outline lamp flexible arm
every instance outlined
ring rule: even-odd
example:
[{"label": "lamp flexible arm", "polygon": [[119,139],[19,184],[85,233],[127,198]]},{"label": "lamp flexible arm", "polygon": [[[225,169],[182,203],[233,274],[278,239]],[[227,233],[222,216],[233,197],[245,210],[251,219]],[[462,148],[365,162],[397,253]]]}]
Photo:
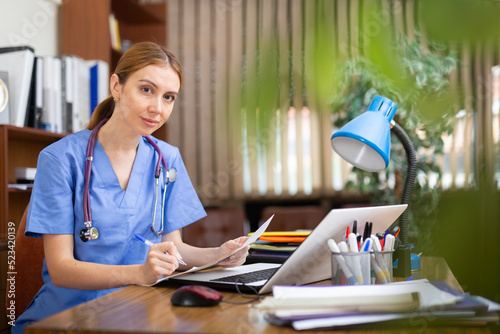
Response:
[{"label": "lamp flexible arm", "polygon": [[[403,190],[401,204],[409,204],[411,193],[415,182],[416,176],[416,170],[417,162],[416,153],[413,145],[409,137],[402,127],[393,121],[391,129],[399,140],[403,146],[406,153],[407,159],[407,173]],[[406,248],[408,245],[408,207],[402,214],[400,218],[400,239],[402,244],[401,246]]]}]

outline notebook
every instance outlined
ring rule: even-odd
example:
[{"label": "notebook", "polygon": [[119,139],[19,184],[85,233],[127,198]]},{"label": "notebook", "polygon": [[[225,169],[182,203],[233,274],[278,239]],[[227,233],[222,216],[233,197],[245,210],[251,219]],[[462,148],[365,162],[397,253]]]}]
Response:
[{"label": "notebook", "polygon": [[[325,280],[331,278],[331,252],[326,242],[330,237],[339,243],[348,226],[352,226],[355,219],[358,223],[373,222],[373,233],[384,232],[406,209],[408,205],[390,205],[388,206],[378,206],[340,209],[333,209],[326,216],[283,264],[269,263],[258,263],[208,271],[189,273],[168,278],[169,281],[184,284],[198,284],[212,287],[218,289],[238,289],[246,291],[256,290],[263,294],[272,292],[272,285],[302,285]],[[255,278],[262,270],[268,277]]]}]

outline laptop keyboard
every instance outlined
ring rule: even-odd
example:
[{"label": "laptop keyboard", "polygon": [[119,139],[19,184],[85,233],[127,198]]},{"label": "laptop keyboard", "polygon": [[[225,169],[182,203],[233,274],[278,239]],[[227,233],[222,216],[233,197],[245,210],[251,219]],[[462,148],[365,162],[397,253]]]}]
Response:
[{"label": "laptop keyboard", "polygon": [[265,280],[267,280],[278,270],[279,266],[274,268],[265,269],[252,272],[245,273],[234,275],[218,278],[210,281],[226,282],[245,283],[250,283]]}]

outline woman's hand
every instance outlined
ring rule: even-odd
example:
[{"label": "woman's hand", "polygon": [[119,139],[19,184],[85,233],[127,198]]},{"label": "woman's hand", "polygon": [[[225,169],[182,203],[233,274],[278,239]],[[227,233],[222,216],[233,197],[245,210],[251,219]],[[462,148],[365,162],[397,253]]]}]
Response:
[{"label": "woman's hand", "polygon": [[173,242],[168,241],[160,243],[151,246],[145,262],[141,268],[142,273],[145,284],[152,284],[154,283],[163,276],[167,276],[171,274],[179,267],[179,263],[177,259],[174,255],[177,253],[177,249]]},{"label": "woman's hand", "polygon": [[[244,263],[248,254],[249,246],[246,247],[222,261],[217,264],[224,267],[231,267],[238,266]],[[218,248],[218,256],[219,258],[228,254],[242,246],[249,237],[240,237],[235,239],[227,241]]]}]

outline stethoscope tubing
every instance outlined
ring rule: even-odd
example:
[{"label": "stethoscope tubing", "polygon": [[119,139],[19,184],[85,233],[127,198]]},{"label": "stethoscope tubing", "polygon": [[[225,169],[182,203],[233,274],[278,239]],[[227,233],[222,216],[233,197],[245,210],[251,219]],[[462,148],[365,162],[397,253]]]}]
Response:
[{"label": "stethoscope tubing", "polygon": [[[94,150],[98,132],[103,124],[107,122],[109,118],[105,118],[98,123],[96,127],[92,130],[87,144],[85,165],[84,174],[83,210],[84,216],[84,223],[88,232],[92,229],[97,230],[92,227],[92,218],[90,198],[90,181],[92,166]],[[155,227],[156,213],[158,194],[159,182],[160,174],[162,169],[161,165],[163,164],[164,168],[165,188],[169,181],[169,178],[166,160],[159,147],[150,136],[145,136],[146,140],[151,144],[159,156],[155,169],[155,184],[156,184],[154,205],[153,216],[153,220],[151,228],[152,232],[159,236],[164,233],[164,211],[166,196],[166,188],[163,192],[162,197],[161,222],[161,228],[158,232]],[[87,237],[87,240],[82,237],[82,241],[90,240],[93,238]],[[176,178],[174,177],[172,181]],[[86,230],[84,229],[82,233]]]}]

